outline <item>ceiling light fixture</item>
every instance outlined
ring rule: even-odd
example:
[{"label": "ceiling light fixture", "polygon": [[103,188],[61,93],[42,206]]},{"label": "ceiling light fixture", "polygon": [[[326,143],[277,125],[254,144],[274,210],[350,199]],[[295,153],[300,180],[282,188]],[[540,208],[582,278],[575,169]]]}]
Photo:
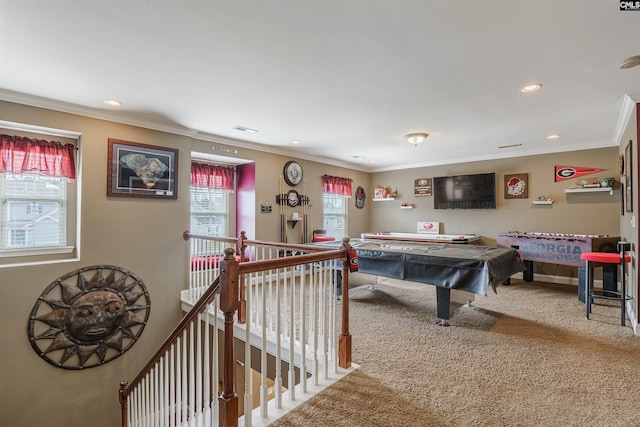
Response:
[{"label": "ceiling light fixture", "polygon": [[547,136],[546,139],[556,139],[560,138],[560,134],[551,134]]},{"label": "ceiling light fixture", "polygon": [[259,131],[255,129],[250,128],[242,126],[236,126],[234,129],[245,132],[254,133],[258,133]]},{"label": "ceiling light fixture", "polygon": [[108,99],[104,101],[104,103],[110,106],[117,107],[121,107],[122,105],[122,103],[116,100],[112,99]]},{"label": "ceiling light fixture", "polygon": [[428,133],[411,133],[404,136],[405,140],[416,147],[421,143],[428,137]]},{"label": "ceiling light fixture", "polygon": [[625,59],[619,66],[620,69],[627,69],[635,67],[639,65],[640,65],[640,55],[636,56],[633,56]]},{"label": "ceiling light fixture", "polygon": [[525,86],[521,89],[521,92],[525,93],[529,93],[534,92],[542,88],[543,85],[540,83],[533,83]]},{"label": "ceiling light fixture", "polygon": [[291,144],[300,144],[300,141],[298,140],[293,140],[292,139]]},{"label": "ceiling light fixture", "polygon": [[355,159],[360,160],[365,160],[366,158],[366,157],[359,155],[358,155],[351,156]]}]

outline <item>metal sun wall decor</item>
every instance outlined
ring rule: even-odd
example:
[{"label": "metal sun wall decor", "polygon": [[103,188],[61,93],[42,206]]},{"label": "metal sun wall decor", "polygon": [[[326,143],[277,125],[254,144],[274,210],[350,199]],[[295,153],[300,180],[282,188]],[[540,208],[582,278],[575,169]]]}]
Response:
[{"label": "metal sun wall decor", "polygon": [[31,345],[37,354],[49,363],[60,368],[78,370],[102,365],[120,356],[133,346],[141,334],[148,319],[150,310],[150,298],[144,283],[131,272],[117,266],[89,266],[69,273],[57,279],[48,286],[38,299],[31,312],[28,324],[28,334]]}]

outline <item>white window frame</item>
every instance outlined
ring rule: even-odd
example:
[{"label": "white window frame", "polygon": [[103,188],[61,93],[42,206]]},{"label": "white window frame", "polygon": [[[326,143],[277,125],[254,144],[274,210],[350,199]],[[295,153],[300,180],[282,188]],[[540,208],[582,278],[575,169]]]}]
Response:
[{"label": "white window frame", "polygon": [[0,120],[0,132],[31,137],[30,134],[40,134],[41,138],[49,140],[59,138],[74,139],[77,151],[76,162],[76,178],[74,182],[68,182],[64,206],[66,210],[65,216],[66,226],[66,241],[64,245],[28,247],[0,248],[0,268],[9,267],[79,261],[80,257],[81,225],[81,154],[81,133],[72,131],[44,127]]},{"label": "white window frame", "polygon": [[[225,217],[223,229],[221,234],[215,236],[222,237],[229,237],[230,219],[230,205],[229,190],[221,190],[202,187],[192,185],[190,188],[190,232],[197,234],[201,234],[199,229],[193,227],[194,216],[202,215],[203,216],[217,215]],[[205,209],[194,211],[194,190],[198,191],[199,190],[205,190],[209,192],[218,193],[226,200],[224,202],[225,208],[224,212],[219,210],[209,209],[211,210]],[[210,233],[202,233],[206,235]],[[214,233],[209,235],[215,235]]]},{"label": "white window frame", "polygon": [[[327,193],[323,193],[323,227],[326,231],[326,235],[334,237],[338,240],[348,236],[348,197],[337,194]],[[341,218],[344,226],[344,235],[342,236],[334,235],[337,234],[334,230],[341,230],[330,225],[330,221],[337,218]],[[330,212],[331,208],[330,204],[334,204],[337,199],[341,199],[343,207],[342,213]]]}]

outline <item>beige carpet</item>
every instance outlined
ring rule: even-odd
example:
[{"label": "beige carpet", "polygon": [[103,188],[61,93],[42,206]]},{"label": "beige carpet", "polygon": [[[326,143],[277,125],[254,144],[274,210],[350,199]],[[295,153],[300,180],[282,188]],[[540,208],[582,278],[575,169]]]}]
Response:
[{"label": "beige carpet", "polygon": [[619,326],[619,308],[596,305],[591,320],[584,319],[584,305],[577,300],[577,288],[572,286],[514,280],[511,286],[502,286],[486,297],[478,296],[472,305],[460,308],[451,321],[451,327],[438,326],[435,311],[435,288],[431,286],[378,286],[373,291],[364,286],[350,290],[351,328],[353,339],[353,359],[361,368],[272,424],[279,426],[640,426],[640,337],[635,337],[631,328]]}]

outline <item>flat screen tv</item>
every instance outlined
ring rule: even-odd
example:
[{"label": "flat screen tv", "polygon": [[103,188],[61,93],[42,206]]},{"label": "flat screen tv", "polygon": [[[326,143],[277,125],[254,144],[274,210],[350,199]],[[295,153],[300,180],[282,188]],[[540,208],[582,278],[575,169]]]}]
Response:
[{"label": "flat screen tv", "polygon": [[486,173],[484,174],[479,174],[439,177],[433,178],[434,209],[496,209],[496,196],[495,173]]}]

